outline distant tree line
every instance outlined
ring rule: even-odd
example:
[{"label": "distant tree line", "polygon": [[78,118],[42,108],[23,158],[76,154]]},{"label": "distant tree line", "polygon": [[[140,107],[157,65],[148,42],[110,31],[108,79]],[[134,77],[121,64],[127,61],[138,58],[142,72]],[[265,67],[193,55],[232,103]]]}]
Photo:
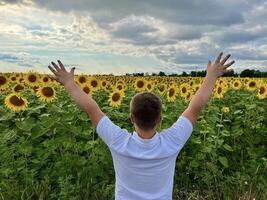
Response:
[{"label": "distant tree line", "polygon": [[[206,75],[206,71],[204,70],[202,71],[191,71],[190,73],[184,72],[183,72],[180,74],[172,73],[174,74],[169,74],[169,75],[162,71],[161,71],[158,73],[151,73],[153,74],[145,73],[131,73],[133,74],[128,73],[125,75],[132,76],[146,76],[150,75],[155,76],[163,76],[176,77],[180,77],[180,76],[184,77],[188,76],[197,77],[203,77]],[[247,69],[246,69],[239,73],[235,73],[234,71],[230,71],[230,72],[224,74],[223,77],[261,77],[267,77],[267,71],[263,72],[258,70],[251,69],[253,70]]]}]

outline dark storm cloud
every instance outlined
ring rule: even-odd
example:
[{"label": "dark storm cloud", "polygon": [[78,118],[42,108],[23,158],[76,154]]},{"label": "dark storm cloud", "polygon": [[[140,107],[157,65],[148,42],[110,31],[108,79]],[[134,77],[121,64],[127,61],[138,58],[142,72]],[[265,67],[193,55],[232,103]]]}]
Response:
[{"label": "dark storm cloud", "polygon": [[216,41],[218,41],[221,43],[231,44],[234,43],[244,43],[252,41],[266,37],[267,29],[267,28],[263,28],[265,29],[257,30],[249,30],[249,31],[244,29],[240,30],[231,30],[229,31],[227,30],[214,35],[213,39]]},{"label": "dark storm cloud", "polygon": [[[175,22],[185,24],[211,24],[215,25],[226,26],[243,22],[244,20],[242,12],[247,11],[251,8],[251,5],[245,1],[225,1],[207,0],[203,1],[191,0],[184,1],[180,0],[169,0],[165,1],[159,0],[117,0],[110,1],[102,0],[78,0],[74,1],[66,0],[60,0],[56,1],[52,0],[36,0],[35,2],[39,5],[54,10],[67,11],[89,11],[97,22],[104,23],[114,22],[131,14],[136,15],[148,15],[154,17],[163,19],[167,21]],[[238,9],[238,12],[235,10]]]},{"label": "dark storm cloud", "polygon": [[174,41],[170,39],[156,36],[158,31],[159,31],[158,27],[157,27],[149,22],[149,18],[141,18],[131,17],[122,20],[117,23],[117,24],[113,26],[112,30],[110,32],[114,38],[121,40],[122,40],[127,43],[131,43],[137,45],[160,45],[167,44],[175,42]]}]

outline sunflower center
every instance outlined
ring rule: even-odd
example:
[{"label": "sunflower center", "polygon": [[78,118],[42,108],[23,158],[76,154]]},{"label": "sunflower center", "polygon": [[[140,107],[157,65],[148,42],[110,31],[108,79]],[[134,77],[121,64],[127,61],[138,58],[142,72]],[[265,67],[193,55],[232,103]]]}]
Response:
[{"label": "sunflower center", "polygon": [[234,86],[237,87],[239,85],[236,81],[236,83],[234,83]]},{"label": "sunflower center", "polygon": [[30,75],[28,78],[29,81],[31,82],[35,82],[37,79],[38,78],[34,75]]},{"label": "sunflower center", "polygon": [[17,92],[24,89],[24,87],[19,84],[20,85],[16,85],[14,89],[16,92]]},{"label": "sunflower center", "polygon": [[13,95],[10,99],[10,103],[16,106],[21,106],[25,104],[25,102],[21,99],[14,95],[14,97]]},{"label": "sunflower center", "polygon": [[169,97],[172,97],[175,93],[175,91],[172,87],[169,91]]},{"label": "sunflower center", "polygon": [[102,82],[102,86],[106,86],[106,82]]},{"label": "sunflower center", "polygon": [[165,86],[160,86],[159,89],[162,93],[163,92],[165,88],[163,87]]},{"label": "sunflower center", "polygon": [[43,82],[48,82],[48,78],[46,77],[44,77],[43,80]]},{"label": "sunflower center", "polygon": [[120,90],[123,88],[121,87],[123,86],[119,85],[116,87]]},{"label": "sunflower center", "polygon": [[47,97],[52,97],[54,94],[54,92],[52,88],[50,87],[44,87],[42,90],[43,95]]},{"label": "sunflower center", "polygon": [[98,81],[94,80],[92,82],[91,80],[91,84],[93,87],[97,87],[97,82]]},{"label": "sunflower center", "polygon": [[80,77],[79,78],[79,82],[81,83],[85,83],[86,82],[86,78],[82,76]]},{"label": "sunflower center", "polygon": [[217,91],[219,95],[222,91],[222,88],[220,87],[218,87]]},{"label": "sunflower center", "polygon": [[12,77],[11,79],[12,81],[16,81],[16,77]]},{"label": "sunflower center", "polygon": [[182,89],[182,93],[186,93],[187,90],[184,86]]},{"label": "sunflower center", "polygon": [[191,93],[188,93],[186,98],[189,99],[191,95]]},{"label": "sunflower center", "polygon": [[151,85],[149,83],[147,86],[148,89],[151,89]]},{"label": "sunflower center", "polygon": [[7,80],[4,76],[0,76],[0,85],[4,85],[7,81]]},{"label": "sunflower center", "polygon": [[83,91],[88,94],[90,93],[90,88],[86,86],[83,88]]},{"label": "sunflower center", "polygon": [[33,89],[36,93],[37,91],[39,87],[40,86],[34,86]]},{"label": "sunflower center", "polygon": [[142,81],[138,81],[137,84],[138,88],[142,88],[144,86],[144,82]]},{"label": "sunflower center", "polygon": [[254,87],[256,84],[254,81],[249,83],[249,87]]},{"label": "sunflower center", "polygon": [[265,88],[264,87],[260,87],[259,89],[259,93],[262,94],[264,94],[265,90]]},{"label": "sunflower center", "polygon": [[120,98],[120,94],[119,93],[115,93],[112,97],[112,100],[115,102],[119,100]]}]

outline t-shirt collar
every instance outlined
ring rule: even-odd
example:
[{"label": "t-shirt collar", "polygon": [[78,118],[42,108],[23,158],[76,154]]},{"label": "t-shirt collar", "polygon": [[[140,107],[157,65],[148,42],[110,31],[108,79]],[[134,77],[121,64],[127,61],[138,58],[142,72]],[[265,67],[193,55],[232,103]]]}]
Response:
[{"label": "t-shirt collar", "polygon": [[159,136],[157,130],[156,132],[152,138],[148,139],[141,138],[136,131],[133,131],[133,138],[137,140],[139,142],[145,145],[150,145],[148,146],[155,144],[157,141]]}]

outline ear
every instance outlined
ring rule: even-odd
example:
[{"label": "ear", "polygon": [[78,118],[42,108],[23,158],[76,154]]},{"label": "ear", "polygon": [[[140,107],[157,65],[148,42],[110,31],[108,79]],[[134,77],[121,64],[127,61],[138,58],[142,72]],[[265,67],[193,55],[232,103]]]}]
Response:
[{"label": "ear", "polygon": [[158,120],[157,125],[156,127],[159,128],[161,127],[161,125],[163,117],[162,113],[161,113]]},{"label": "ear", "polygon": [[134,117],[132,113],[130,113],[129,116],[130,119],[132,124],[136,123],[135,122]]},{"label": "ear", "polygon": [[161,113],[159,118],[158,123],[161,123],[163,119],[163,114]]}]

